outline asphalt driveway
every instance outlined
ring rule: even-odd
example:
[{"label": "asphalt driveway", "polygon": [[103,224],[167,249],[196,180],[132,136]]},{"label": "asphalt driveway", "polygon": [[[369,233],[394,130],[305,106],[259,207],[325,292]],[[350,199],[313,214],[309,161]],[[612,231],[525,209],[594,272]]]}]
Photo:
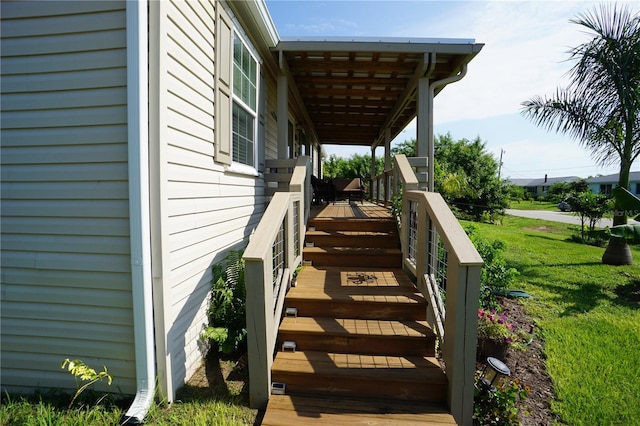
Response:
[{"label": "asphalt driveway", "polygon": [[[541,219],[551,221],[580,225],[580,217],[570,212],[541,211],[533,210],[522,210],[506,209],[505,212],[510,215],[531,218]],[[603,218],[599,220],[597,227],[603,228],[607,227],[611,227],[613,222],[612,219]],[[629,219],[628,224],[640,223],[633,220]]]}]

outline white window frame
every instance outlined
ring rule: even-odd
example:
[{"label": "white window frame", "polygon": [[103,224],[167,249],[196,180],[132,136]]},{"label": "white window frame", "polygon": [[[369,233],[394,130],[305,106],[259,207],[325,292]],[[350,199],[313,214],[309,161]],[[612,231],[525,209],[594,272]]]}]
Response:
[{"label": "white window frame", "polygon": [[[247,112],[253,119],[252,157],[253,159],[252,164],[246,164],[233,160],[236,153],[234,144],[232,139],[231,156],[232,163],[227,170],[258,176],[257,166],[258,162],[258,132],[260,83],[260,62],[252,46],[237,27],[233,30],[233,37],[238,39],[247,50],[256,64],[256,91],[255,95],[256,99],[255,111],[241,99],[234,91],[234,79],[235,73],[232,73],[232,80],[231,85],[232,91],[232,110],[233,104],[237,104],[240,108]],[[231,114],[231,120],[232,138],[234,137],[233,114]],[[232,51],[232,59],[233,61],[236,53]],[[235,50],[235,42],[233,45]]]}]

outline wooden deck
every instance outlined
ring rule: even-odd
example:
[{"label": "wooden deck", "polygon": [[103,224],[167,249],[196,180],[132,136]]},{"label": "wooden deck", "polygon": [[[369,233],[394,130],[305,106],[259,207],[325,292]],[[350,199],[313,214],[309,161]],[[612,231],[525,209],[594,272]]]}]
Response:
[{"label": "wooden deck", "polygon": [[[262,423],[265,426],[314,425],[452,425],[456,423],[446,407],[447,379],[435,356],[435,335],[426,322],[426,301],[403,270],[396,227],[387,208],[365,202],[339,203],[312,207],[305,241],[315,245],[304,247],[303,258],[313,263],[300,271],[296,287],[291,288],[285,299],[285,308],[296,308],[297,316],[286,316],[280,325],[277,348],[283,348],[277,352],[272,368],[272,381],[286,384],[286,395],[271,395]],[[295,350],[284,349],[284,342],[295,343]]]},{"label": "wooden deck", "polygon": [[350,218],[371,219],[390,219],[391,217],[388,208],[372,203],[365,201],[364,203],[358,202],[341,202],[331,203],[327,205],[311,205],[310,218],[325,219]]}]

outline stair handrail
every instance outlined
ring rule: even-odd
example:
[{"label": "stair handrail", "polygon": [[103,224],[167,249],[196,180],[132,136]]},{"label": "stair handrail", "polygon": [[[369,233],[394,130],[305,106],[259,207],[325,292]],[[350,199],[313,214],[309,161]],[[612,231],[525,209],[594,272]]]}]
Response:
[{"label": "stair handrail", "polygon": [[243,258],[245,263],[247,346],[250,382],[249,386],[250,404],[252,408],[265,408],[269,398],[271,386],[271,370],[280,320],[283,314],[284,299],[295,270],[302,260],[302,251],[311,198],[310,169],[309,157],[303,156],[292,161],[293,171],[291,175],[288,192],[276,192],[269,203],[244,252]]},{"label": "stair handrail", "polygon": [[428,301],[427,320],[436,331],[441,342],[440,346],[449,383],[447,399],[452,413],[458,424],[472,424],[477,335],[477,315],[482,259],[467,235],[440,194],[417,189],[420,183],[414,173],[409,160],[403,155],[395,155],[395,165],[397,185],[396,194],[402,198],[400,233],[404,267],[416,277],[417,287]]}]

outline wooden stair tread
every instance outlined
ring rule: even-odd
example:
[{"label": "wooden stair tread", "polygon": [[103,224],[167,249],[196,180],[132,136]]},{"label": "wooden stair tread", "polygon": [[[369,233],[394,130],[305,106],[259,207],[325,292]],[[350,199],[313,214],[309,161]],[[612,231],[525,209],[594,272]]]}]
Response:
[{"label": "wooden stair tread", "polygon": [[418,304],[426,304],[426,301],[410,280],[402,269],[395,269],[332,267],[319,267],[305,266],[298,275],[298,285],[290,290],[287,295],[288,306],[295,306],[295,299],[376,302]]},{"label": "wooden stair tread", "polygon": [[298,276],[298,281],[304,281],[304,287],[313,287],[319,285],[329,287],[362,287],[366,286],[375,287],[377,286],[386,287],[394,286],[415,289],[415,287],[405,272],[400,268],[353,267],[311,266],[305,266],[300,272]]},{"label": "wooden stair tread", "polygon": [[351,217],[331,217],[329,218],[315,217],[309,219],[308,222],[309,224],[318,223],[342,223],[349,224],[347,223],[358,224],[369,223],[380,224],[391,223],[395,224],[394,218],[389,217],[375,217],[371,218]]},{"label": "wooden stair tread", "polygon": [[280,332],[299,333],[325,333],[333,335],[363,335],[387,337],[411,337],[424,338],[428,335],[434,335],[426,321],[401,321],[379,320],[347,319],[323,318],[299,317],[285,317],[280,326]]},{"label": "wooden stair tread", "polygon": [[346,230],[337,230],[333,231],[327,230],[316,230],[314,231],[307,231],[306,233],[307,237],[322,236],[339,236],[344,237],[361,236],[380,237],[378,238],[391,237],[395,237],[395,233],[388,231],[370,231],[352,230],[354,231]]},{"label": "wooden stair tread", "polygon": [[401,250],[396,248],[363,247],[304,247],[304,254],[320,254],[318,253],[326,254],[355,255],[369,255],[373,254],[380,255],[378,254],[391,255],[401,255]]},{"label": "wooden stair tread", "polygon": [[261,424],[265,426],[270,426],[300,424],[325,424],[337,426],[362,425],[408,426],[429,424],[436,426],[456,424],[454,418],[442,405],[423,403],[418,404],[396,401],[346,398],[279,395],[270,398],[265,416]]},{"label": "wooden stair tread", "polygon": [[314,351],[297,351],[295,352],[278,352],[272,366],[273,375],[276,376],[281,373],[305,374],[357,378],[372,380],[411,382],[429,384],[447,384],[447,378],[434,357],[399,356],[369,355],[330,353]]},{"label": "wooden stair tread", "polygon": [[321,292],[311,289],[304,290],[302,289],[296,292],[290,291],[287,297],[287,306],[295,307],[296,300],[335,301],[347,301],[358,302],[381,303],[414,304],[426,305],[425,299],[419,294],[400,289],[391,290],[380,288],[372,289],[350,289],[342,291],[336,291]]}]

